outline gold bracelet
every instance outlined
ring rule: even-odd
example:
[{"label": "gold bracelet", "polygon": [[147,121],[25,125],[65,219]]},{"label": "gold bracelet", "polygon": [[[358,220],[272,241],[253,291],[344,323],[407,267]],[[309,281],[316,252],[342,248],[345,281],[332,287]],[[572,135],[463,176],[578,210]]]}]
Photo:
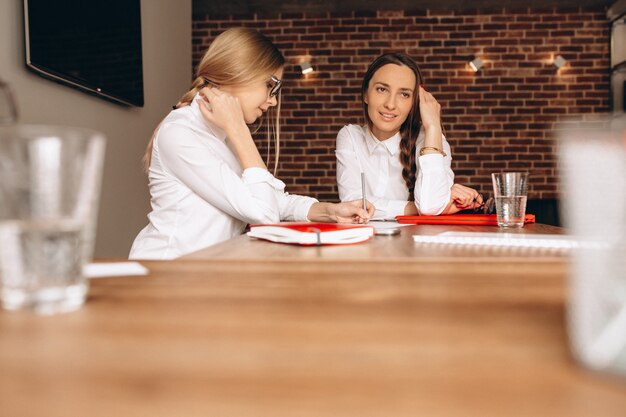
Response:
[{"label": "gold bracelet", "polygon": [[435,151],[439,153],[445,157],[447,156],[445,152],[439,148],[427,146],[425,146],[421,148],[419,152],[419,156],[423,156],[424,155],[424,151],[429,150]]}]

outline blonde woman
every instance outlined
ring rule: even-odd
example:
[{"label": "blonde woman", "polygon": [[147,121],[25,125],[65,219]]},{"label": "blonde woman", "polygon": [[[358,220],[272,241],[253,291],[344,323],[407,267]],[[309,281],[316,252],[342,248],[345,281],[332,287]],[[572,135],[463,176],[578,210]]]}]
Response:
[{"label": "blonde woman", "polygon": [[454,183],[454,174],[451,168],[451,149],[442,132],[439,102],[424,89],[422,75],[416,63],[407,55],[400,53],[383,54],[371,63],[363,79],[361,92],[366,126],[348,125],[340,130],[337,137],[336,155],[337,161],[337,179],[340,199],[344,201],[356,198],[361,194],[361,172],[365,176],[366,195],[377,208],[373,219],[393,220],[396,216],[423,214],[427,215],[450,214],[467,209],[476,209],[482,205],[482,197],[473,189]]},{"label": "blonde woman", "polygon": [[[171,259],[242,234],[247,224],[277,222],[281,220],[361,223],[367,221],[375,209],[370,203],[365,211],[359,201],[335,204],[318,202],[316,199],[285,193],[285,184],[269,172],[254,142],[248,125],[252,124],[280,101],[284,59],[275,46],[264,36],[255,30],[233,27],[219,35],[212,43],[201,61],[191,90],[184,95],[176,107],[158,126],[148,147],[145,159],[148,171],[152,210],[148,217],[150,222],[136,237],[130,252],[130,259]],[[276,119],[278,133],[278,113]]]}]

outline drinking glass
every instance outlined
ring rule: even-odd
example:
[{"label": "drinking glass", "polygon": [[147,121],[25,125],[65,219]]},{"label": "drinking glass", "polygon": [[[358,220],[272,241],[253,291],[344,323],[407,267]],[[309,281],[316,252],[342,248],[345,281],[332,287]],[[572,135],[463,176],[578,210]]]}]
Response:
[{"label": "drinking glass", "polygon": [[559,137],[559,152],[563,200],[562,209],[565,226],[579,243],[578,248],[572,252],[569,261],[569,286],[567,312],[568,330],[571,348],[577,360],[586,366],[594,369],[626,374],[626,126],[614,120],[601,123],[597,121],[581,123],[561,129]]},{"label": "drinking glass", "polygon": [[105,142],[104,135],[91,130],[67,127],[17,125],[0,128],[0,300],[3,307],[9,310],[32,309],[39,313],[50,314],[74,310],[83,304],[89,287],[81,269],[93,254],[97,211]]},{"label": "drinking glass", "polygon": [[524,226],[524,220],[526,207],[527,197],[528,174],[524,172],[505,172],[503,173],[492,173],[492,179],[498,226],[502,227],[515,228],[520,228]]}]

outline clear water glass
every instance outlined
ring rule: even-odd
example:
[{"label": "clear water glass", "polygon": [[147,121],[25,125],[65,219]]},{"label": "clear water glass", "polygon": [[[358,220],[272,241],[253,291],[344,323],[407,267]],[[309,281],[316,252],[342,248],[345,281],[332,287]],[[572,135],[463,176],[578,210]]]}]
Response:
[{"label": "clear water glass", "polygon": [[88,290],[88,284],[82,272],[83,267],[92,257],[95,238],[96,218],[99,199],[105,140],[102,134],[87,129],[64,127],[19,125],[0,128],[0,302],[6,310],[30,309],[45,315],[75,310],[84,303]]},{"label": "clear water glass", "polygon": [[492,173],[492,179],[498,226],[502,227],[511,228],[520,228],[524,226],[524,221],[527,199],[528,177],[528,173],[522,172],[505,172],[501,173]]}]

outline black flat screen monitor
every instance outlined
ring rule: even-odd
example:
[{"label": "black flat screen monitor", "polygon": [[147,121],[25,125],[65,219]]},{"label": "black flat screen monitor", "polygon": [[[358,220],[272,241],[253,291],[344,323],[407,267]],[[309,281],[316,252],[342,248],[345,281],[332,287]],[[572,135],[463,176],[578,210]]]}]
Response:
[{"label": "black flat screen monitor", "polygon": [[141,107],[144,103],[143,90],[140,0],[112,0],[100,1],[78,0],[24,0],[26,63],[28,67],[43,76],[116,102]]}]

